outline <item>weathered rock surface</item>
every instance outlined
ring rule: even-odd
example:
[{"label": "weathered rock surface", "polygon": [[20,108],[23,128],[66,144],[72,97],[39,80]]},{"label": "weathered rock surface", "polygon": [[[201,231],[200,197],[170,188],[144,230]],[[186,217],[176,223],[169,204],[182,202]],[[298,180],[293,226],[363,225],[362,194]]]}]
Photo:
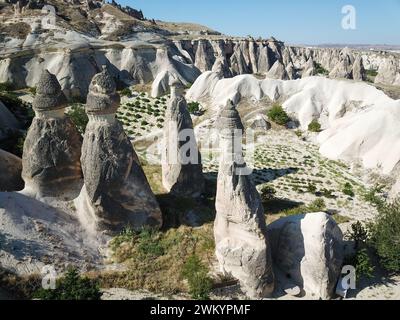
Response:
[{"label": "weathered rock surface", "polygon": [[399,61],[400,59],[396,59],[392,57],[385,59],[385,61],[381,64],[380,65],[378,70],[378,74],[375,79],[375,83],[387,84],[391,85],[395,85],[399,86],[400,84],[400,65]]},{"label": "weathered rock surface", "polygon": [[195,137],[192,120],[187,108],[187,104],[183,94],[182,86],[175,81],[171,86],[171,97],[167,108],[164,127],[164,134],[162,158],[162,179],[163,185],[169,193],[179,196],[200,196],[204,189],[204,179],[202,169],[201,157]]},{"label": "weathered rock surface", "polygon": [[21,177],[22,169],[22,160],[16,156],[5,151],[0,149],[0,192],[4,192],[19,191],[24,188],[24,183]]},{"label": "weathered rock surface", "polygon": [[314,60],[311,58],[309,58],[303,69],[302,78],[303,76],[303,78],[317,75],[317,72]]},{"label": "weathered rock surface", "polygon": [[33,103],[33,107],[36,113],[31,126],[28,131],[24,145],[22,161],[23,168],[22,177],[25,182],[25,188],[24,192],[32,196],[43,197],[57,197],[72,200],[77,196],[82,185],[82,176],[80,164],[81,146],[81,137],[72,121],[63,113],[66,106],[66,100],[61,91],[61,88],[55,76],[45,70],[42,74],[36,90],[37,94]]},{"label": "weathered rock surface", "polygon": [[160,227],[162,223],[162,218],[160,209],[139,162],[137,156],[129,139],[125,133],[120,122],[115,119],[115,113],[119,104],[119,96],[115,93],[116,89],[114,81],[106,69],[93,78],[90,88],[86,109],[89,116],[89,120],[84,137],[81,160],[85,184],[76,203],[81,221],[89,230],[98,230],[110,232],[117,232],[128,226],[138,230],[145,226]]},{"label": "weathered rock surface", "polygon": [[361,56],[359,56],[361,55],[357,56],[353,65],[352,74],[353,79],[357,81],[364,81],[367,79],[366,74],[366,72],[363,64],[363,60]]},{"label": "weathered rock surface", "polygon": [[103,257],[99,249],[105,246],[109,238],[99,234],[89,235],[80,224],[74,213],[69,207],[67,203],[58,202],[50,205],[16,192],[0,193],[0,261],[1,267],[19,275],[40,274],[44,265],[51,265],[59,272],[64,272],[67,266],[75,266],[83,271],[93,268],[104,266]]},{"label": "weathered rock surface", "polygon": [[266,77],[267,78],[282,80],[289,80],[289,76],[286,70],[284,65],[279,61],[276,61],[275,63],[269,71],[267,72]]},{"label": "weathered rock surface", "polygon": [[274,289],[274,279],[270,248],[267,237],[267,232],[263,208],[260,197],[247,172],[242,156],[241,143],[232,141],[234,130],[244,130],[238,113],[230,100],[223,110],[219,120],[221,157],[217,183],[216,210],[216,217],[214,227],[214,232],[216,247],[216,255],[222,272],[230,274],[240,281],[241,287],[248,296],[254,298],[263,298],[271,295]]},{"label": "weathered rock surface", "polygon": [[1,101],[0,102],[0,141],[8,136],[9,132],[18,130],[21,126],[17,119],[15,117]]},{"label": "weathered rock surface", "polygon": [[331,78],[336,78],[351,79],[352,77],[352,66],[351,59],[349,56],[345,56],[344,59],[340,60],[337,64],[329,74],[330,79]]},{"label": "weathered rock surface", "polygon": [[303,289],[307,295],[316,299],[328,299],[333,296],[335,287],[341,272],[344,256],[343,235],[336,223],[327,213],[313,213],[310,214],[294,216],[280,219],[268,226],[268,232],[274,265],[287,276],[288,280]]}]

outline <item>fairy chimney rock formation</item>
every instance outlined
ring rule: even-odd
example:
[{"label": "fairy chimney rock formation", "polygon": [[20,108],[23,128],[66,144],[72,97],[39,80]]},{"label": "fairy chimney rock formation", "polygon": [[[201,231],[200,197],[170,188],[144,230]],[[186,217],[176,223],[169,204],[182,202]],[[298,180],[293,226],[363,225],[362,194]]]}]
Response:
[{"label": "fairy chimney rock formation", "polygon": [[356,57],[353,67],[352,71],[353,79],[357,81],[366,81],[367,78],[365,69],[363,64],[363,60],[361,56],[362,55],[360,55]]},{"label": "fairy chimney rock formation", "polygon": [[171,92],[171,98],[167,107],[166,118],[164,128],[164,137],[162,155],[162,180],[164,188],[172,194],[185,197],[199,197],[204,190],[204,179],[202,169],[201,157],[195,137],[192,120],[188,110],[186,101],[183,95],[183,87],[179,80],[173,80],[170,82]]},{"label": "fairy chimney rock formation", "polygon": [[70,200],[74,199],[82,186],[82,175],[80,162],[82,139],[74,124],[64,113],[67,106],[67,101],[55,76],[44,69],[36,88],[36,95],[33,103],[33,107],[35,114],[32,124],[28,131],[23,150],[22,165],[23,166],[22,177],[25,182],[25,187],[24,192],[34,197],[56,197],[61,199]]},{"label": "fairy chimney rock formation", "polygon": [[221,113],[218,128],[220,132],[220,146],[221,154],[217,185],[216,208],[216,216],[214,228],[214,234],[216,246],[216,255],[222,272],[230,275],[239,280],[242,288],[247,295],[252,298],[261,298],[270,296],[274,289],[274,277],[272,268],[271,253],[267,237],[267,232],[263,206],[259,195],[251,179],[242,155],[241,134],[243,127],[239,114],[232,102],[229,101]]},{"label": "fairy chimney rock formation", "polygon": [[121,99],[116,92],[116,86],[113,79],[103,66],[103,71],[95,75],[91,82],[87,99],[86,110],[89,120],[84,137],[81,159],[84,179],[84,186],[76,203],[80,219],[88,229],[111,233],[118,232],[128,226],[139,231],[143,226],[160,227],[162,223],[161,211],[140,164],[137,156],[129,139],[125,133],[121,124],[115,117]]}]

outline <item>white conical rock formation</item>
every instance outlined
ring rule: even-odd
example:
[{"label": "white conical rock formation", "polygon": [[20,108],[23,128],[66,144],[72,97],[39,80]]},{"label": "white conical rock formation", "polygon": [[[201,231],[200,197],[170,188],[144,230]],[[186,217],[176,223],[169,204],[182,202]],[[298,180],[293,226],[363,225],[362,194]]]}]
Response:
[{"label": "white conical rock formation", "polygon": [[[217,183],[216,210],[216,217],[214,227],[214,232],[216,247],[216,254],[221,271],[228,274],[239,280],[243,290],[250,298],[263,298],[271,295],[274,289],[274,277],[273,273],[270,248],[267,237],[267,232],[263,206],[259,195],[248,173],[250,173],[244,162],[242,155],[241,138],[243,127],[239,115],[231,101],[230,100],[222,111],[219,121],[221,157]],[[240,132],[240,137],[234,134]]]}]

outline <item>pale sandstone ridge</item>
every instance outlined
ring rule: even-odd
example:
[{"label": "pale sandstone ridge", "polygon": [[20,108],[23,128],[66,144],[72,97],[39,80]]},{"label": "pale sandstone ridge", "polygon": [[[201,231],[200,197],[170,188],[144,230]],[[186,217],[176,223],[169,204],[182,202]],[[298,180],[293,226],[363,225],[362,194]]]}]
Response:
[{"label": "pale sandstone ridge", "polygon": [[90,85],[86,108],[89,120],[84,137],[81,160],[84,178],[84,186],[79,197],[76,201],[77,208],[81,221],[88,229],[109,232],[117,232],[128,226],[138,230],[145,226],[160,227],[162,223],[162,215],[158,204],[142,169],[137,156],[129,139],[125,133],[121,124],[114,116],[118,108],[120,99],[116,92],[114,80],[104,67],[103,71],[95,76]]},{"label": "pale sandstone ridge", "polygon": [[62,92],[60,85],[54,75],[45,70],[42,74],[36,88],[37,93],[33,103],[33,108],[36,115],[28,131],[24,145],[22,162],[23,168],[22,173],[22,177],[25,182],[25,187],[24,192],[34,197],[58,197],[67,200],[71,200],[76,197],[82,185],[82,176],[80,163],[81,147],[81,137],[75,126],[69,118],[64,114],[64,110],[67,106],[65,97]]},{"label": "pale sandstone ridge", "polygon": [[300,215],[282,218],[273,223],[268,226],[268,231],[274,264],[284,276],[283,284],[285,287],[285,282],[290,282],[300,287],[309,298],[318,299],[329,299],[333,297],[336,285],[341,273],[344,256],[343,234],[334,220],[327,213],[309,213],[311,214]]},{"label": "pale sandstone ridge", "polygon": [[195,137],[192,120],[187,108],[187,104],[183,94],[183,88],[181,83],[175,80],[171,84],[171,98],[168,104],[165,120],[162,159],[162,180],[164,188],[170,193],[178,196],[191,197],[200,196],[204,189],[204,179],[202,171],[201,157]]},{"label": "pale sandstone ridge", "polygon": [[242,148],[238,141],[234,142],[234,133],[238,130],[243,131],[243,127],[239,114],[230,100],[222,111],[219,121],[221,158],[218,176],[216,203],[216,216],[214,228],[214,232],[216,247],[216,255],[222,272],[228,274],[239,280],[243,290],[250,298],[261,298],[270,296],[274,289],[274,277],[273,273],[270,246],[268,242],[266,225],[263,208],[260,197],[249,175],[246,175],[247,169],[242,156]]}]

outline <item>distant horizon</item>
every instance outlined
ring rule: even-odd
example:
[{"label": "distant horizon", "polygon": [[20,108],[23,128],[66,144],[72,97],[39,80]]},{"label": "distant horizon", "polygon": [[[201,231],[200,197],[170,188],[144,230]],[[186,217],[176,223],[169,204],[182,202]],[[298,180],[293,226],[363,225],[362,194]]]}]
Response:
[{"label": "distant horizon", "polygon": [[[283,0],[278,3],[274,1],[262,0],[233,1],[229,0],[203,0],[199,2],[189,2],[181,0],[116,0],[123,6],[129,5],[133,8],[142,10],[146,18],[171,22],[200,24],[226,35],[241,37],[251,36],[255,38],[268,38],[272,36],[288,44],[298,44],[316,46],[325,44],[383,46],[400,46],[400,18],[400,0],[386,0],[384,4],[377,3],[373,0],[335,0],[325,1],[305,0]],[[355,9],[355,29],[344,29],[341,22],[349,13],[342,13],[342,9],[349,4]]]}]

